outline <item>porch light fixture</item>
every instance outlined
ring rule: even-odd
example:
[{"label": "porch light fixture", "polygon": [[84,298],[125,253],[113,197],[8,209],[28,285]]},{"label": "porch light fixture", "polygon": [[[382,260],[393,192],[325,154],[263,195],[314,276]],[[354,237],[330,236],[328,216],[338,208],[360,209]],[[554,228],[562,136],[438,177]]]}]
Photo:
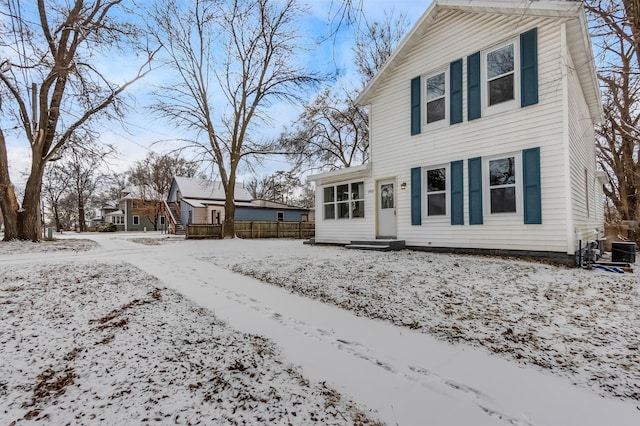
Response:
[{"label": "porch light fixture", "polygon": [[407,183],[406,182],[402,182],[400,186],[401,190],[405,190],[407,186]]}]

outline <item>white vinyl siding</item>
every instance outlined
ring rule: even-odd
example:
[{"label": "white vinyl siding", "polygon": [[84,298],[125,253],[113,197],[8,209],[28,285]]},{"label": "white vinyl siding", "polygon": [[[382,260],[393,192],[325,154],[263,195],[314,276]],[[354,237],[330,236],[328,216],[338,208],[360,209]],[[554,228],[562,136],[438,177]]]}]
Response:
[{"label": "white vinyl siding", "polygon": [[[411,208],[410,191],[399,191],[397,206],[398,238],[406,241],[407,245],[472,248],[551,251],[567,252],[566,228],[567,224],[564,160],[563,99],[560,81],[562,77],[560,24],[554,19],[515,16],[510,17],[493,14],[473,14],[457,11],[443,11],[415,45],[376,91],[370,105],[372,175],[375,180],[394,176],[400,182],[410,182],[410,169],[464,160],[464,226],[445,226],[425,220],[420,227],[411,226]],[[519,107],[487,116],[467,122],[466,56],[505,43],[534,27],[538,27],[539,104],[523,109]],[[542,225],[525,225],[522,212],[507,215],[483,214],[484,225],[469,225],[467,159],[482,156],[484,170],[486,158],[501,156],[540,146],[541,157]],[[410,124],[409,119],[410,79],[463,57],[463,122],[454,126],[446,126],[414,136],[409,135]],[[483,208],[489,200],[483,194]],[[505,32],[495,30],[508,27]]]},{"label": "white vinyl siding", "polygon": [[[575,72],[568,72],[568,123],[571,181],[571,194],[572,218],[575,229],[576,242],[574,248],[577,249],[577,239],[593,240],[595,236],[595,230],[603,228],[603,201],[597,197],[600,192],[595,185],[600,185],[597,180],[595,149],[594,141],[595,135],[593,124],[589,117],[589,111]],[[569,56],[568,70],[573,70],[573,62]]]},{"label": "white vinyl siding", "polygon": [[373,181],[367,178],[351,179],[346,179],[342,180],[338,178],[338,180],[332,179],[316,182],[316,198],[317,206],[324,206],[324,188],[327,186],[335,186],[347,182],[363,182],[364,202],[364,217],[351,220],[339,220],[335,219],[324,220],[323,211],[316,211],[316,218],[315,225],[316,229],[315,240],[322,243],[349,244],[352,240],[368,240],[375,239],[375,185]]}]

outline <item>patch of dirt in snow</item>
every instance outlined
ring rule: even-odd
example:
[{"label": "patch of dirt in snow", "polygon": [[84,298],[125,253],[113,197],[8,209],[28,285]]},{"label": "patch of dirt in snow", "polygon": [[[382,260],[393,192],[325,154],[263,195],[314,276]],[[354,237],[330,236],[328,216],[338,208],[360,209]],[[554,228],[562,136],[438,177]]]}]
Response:
[{"label": "patch of dirt in snow", "polygon": [[377,424],[356,405],[322,383],[310,383],[293,367],[282,362],[275,346],[264,338],[231,330],[211,314],[173,291],[160,287],[160,282],[128,264],[82,263],[68,262],[49,265],[3,266],[0,275],[0,414],[4,424],[23,424],[32,421],[44,421],[49,424],[141,424],[145,423],[186,424]]},{"label": "patch of dirt in snow", "polygon": [[126,240],[136,243],[146,245],[162,245],[171,243],[184,242],[185,240],[184,236],[176,238],[175,237],[153,238],[132,238]]},{"label": "patch of dirt in snow", "polygon": [[49,241],[45,240],[38,242],[16,240],[6,241],[0,241],[0,255],[14,254],[37,253],[68,251],[88,251],[99,247],[99,244],[94,241],[86,239],[57,239]]},{"label": "patch of dirt in snow", "polygon": [[335,305],[363,316],[380,319],[421,331],[450,342],[464,342],[483,347],[497,354],[565,376],[579,386],[594,389],[602,395],[640,400],[640,283],[637,273],[617,274],[560,267],[511,259],[404,251],[400,252],[367,252],[331,247],[298,247],[295,254],[261,254],[253,256],[249,252],[235,257],[223,254],[205,260],[297,293]]}]

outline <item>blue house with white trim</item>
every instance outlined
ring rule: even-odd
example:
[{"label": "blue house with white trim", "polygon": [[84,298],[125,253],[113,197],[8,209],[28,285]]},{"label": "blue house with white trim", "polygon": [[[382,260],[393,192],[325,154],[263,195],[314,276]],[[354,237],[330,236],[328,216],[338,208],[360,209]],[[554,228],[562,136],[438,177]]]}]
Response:
[{"label": "blue house with white trim", "polygon": [[387,62],[359,96],[358,102],[369,107],[370,157],[369,164],[311,176],[316,183],[316,242],[346,244],[354,240],[403,239],[407,246],[421,249],[497,253],[546,257],[572,264],[579,247],[602,236],[604,228],[602,180],[596,169],[594,126],[601,120],[602,108],[585,14],[581,2],[567,1],[473,0],[434,0]]},{"label": "blue house with white trim", "polygon": [[[167,200],[168,214],[169,219],[173,226],[191,224],[222,224],[225,217],[225,194],[221,182],[193,178],[179,177],[174,177]],[[309,221],[309,209],[293,206],[273,201],[261,200],[255,200],[242,184],[237,184],[235,190],[235,221],[277,221],[294,222]]]}]

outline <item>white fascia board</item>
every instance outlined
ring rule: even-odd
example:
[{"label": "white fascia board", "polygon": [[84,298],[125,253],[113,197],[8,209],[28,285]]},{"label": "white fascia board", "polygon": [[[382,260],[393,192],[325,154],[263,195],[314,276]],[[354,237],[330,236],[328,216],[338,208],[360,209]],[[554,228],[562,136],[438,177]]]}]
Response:
[{"label": "white fascia board", "polygon": [[340,169],[328,172],[308,176],[306,180],[313,181],[333,180],[343,178],[347,179],[348,178],[367,177],[370,171],[370,162],[362,165]]}]

